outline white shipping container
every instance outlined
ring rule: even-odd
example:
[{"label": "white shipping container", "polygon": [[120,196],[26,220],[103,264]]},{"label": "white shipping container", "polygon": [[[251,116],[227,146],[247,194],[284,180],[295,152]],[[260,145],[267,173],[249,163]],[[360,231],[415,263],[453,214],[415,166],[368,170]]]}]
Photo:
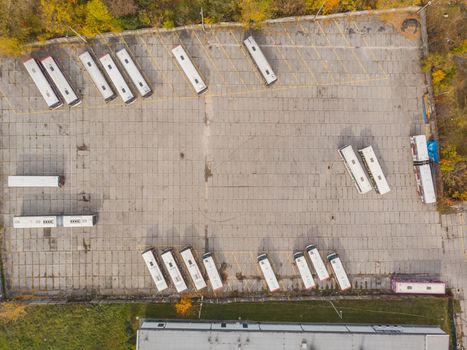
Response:
[{"label": "white shipping container", "polygon": [[191,83],[197,94],[201,94],[207,90],[207,86],[203,80],[199,72],[194,65],[191,59],[186,52],[184,48],[180,44],[171,50],[178,63],[182,69],[189,81]]},{"label": "white shipping container", "polygon": [[203,255],[203,263],[213,290],[214,292],[223,288],[223,284],[217,268],[213,259],[212,254],[209,252]]},{"label": "white shipping container", "polygon": [[246,47],[250,55],[253,59],[258,69],[262,75],[265,80],[266,85],[269,85],[276,81],[277,77],[271,67],[269,63],[263,53],[261,49],[257,44],[255,40],[252,36],[250,36],[244,40],[244,44]]},{"label": "white shipping container", "polygon": [[198,265],[193,255],[191,247],[185,247],[180,253],[181,256],[195,286],[196,290],[200,290],[206,288],[206,283],[202,275]]},{"label": "white shipping container", "polygon": [[128,75],[139,92],[142,97],[149,97],[152,93],[151,89],[133,60],[125,48],[124,48],[116,52],[116,54],[122,65],[125,69]]},{"label": "white shipping container", "polygon": [[64,184],[64,176],[8,176],[8,187],[62,187]]},{"label": "white shipping container", "polygon": [[351,145],[347,145],[339,149],[338,152],[341,157],[348,172],[357,189],[360,194],[364,194],[372,190],[372,187],[353,149]]},{"label": "white shipping container", "polygon": [[62,71],[58,66],[56,62],[53,57],[49,56],[41,60],[41,63],[50,77],[54,83],[57,89],[64,99],[67,104],[72,107],[79,105],[82,101],[77,95],[75,91],[71,86],[69,82],[65,77]]},{"label": "white shipping container", "polygon": [[331,263],[331,267],[333,268],[334,274],[341,290],[342,292],[351,288],[351,285],[347,275],[340,259],[335,252],[333,252],[327,256],[328,261]]},{"label": "white shipping container", "polygon": [[307,245],[306,250],[312,263],[313,267],[317,274],[319,280],[322,281],[329,279],[330,277],[322,258],[321,258],[320,254],[315,245]]},{"label": "white shipping container", "polygon": [[58,216],[17,216],[13,218],[13,227],[16,228],[53,228],[58,226]]},{"label": "white shipping container", "polygon": [[118,68],[109,53],[100,58],[100,61],[106,72],[125,104],[129,104],[133,103],[136,99]]},{"label": "white shipping container", "polygon": [[106,102],[110,102],[111,100],[115,99],[117,95],[114,92],[101,71],[91,54],[87,51],[84,51],[79,57],[83,65],[89,74],[92,80]]},{"label": "white shipping container", "polygon": [[269,260],[267,256],[267,254],[262,254],[256,257],[268,287],[271,292],[277,291],[281,288],[280,287],[275,274],[273,270]]},{"label": "white shipping container", "polygon": [[66,227],[91,227],[95,225],[96,223],[96,219],[97,219],[96,215],[64,215],[60,217],[61,225],[61,226]]},{"label": "white shipping container", "polygon": [[55,109],[61,107],[63,104],[59,98],[54,88],[50,83],[46,77],[42,69],[34,58],[24,61],[23,64],[45,101],[50,109]]},{"label": "white shipping container", "polygon": [[178,293],[180,293],[187,290],[187,286],[183,277],[180,271],[172,251],[173,250],[169,249],[162,252],[161,256],[162,260],[171,279]]},{"label": "white shipping container", "polygon": [[307,262],[303,253],[301,252],[297,252],[295,253],[294,254],[294,259],[305,287],[306,290],[311,289],[316,287],[316,285],[314,281],[310,270]]},{"label": "white shipping container", "polygon": [[147,267],[154,282],[158,291],[160,292],[168,288],[168,285],[162,272],[157,262],[155,252],[152,248],[143,252],[142,255]]}]

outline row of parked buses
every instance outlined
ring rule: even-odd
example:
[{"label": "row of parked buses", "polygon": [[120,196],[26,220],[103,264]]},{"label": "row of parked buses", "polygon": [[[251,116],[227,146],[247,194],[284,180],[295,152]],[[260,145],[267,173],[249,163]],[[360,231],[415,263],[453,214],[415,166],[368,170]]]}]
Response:
[{"label": "row of parked buses", "polygon": [[[64,101],[71,107],[81,104],[81,99],[73,88],[54,58],[49,56],[43,59],[38,60],[31,58],[23,62],[26,69],[50,109],[55,109],[61,107]],[[96,87],[106,102],[112,101],[117,96],[115,89],[125,104],[131,104],[136,100],[136,96],[110,53],[105,54],[99,58],[100,66],[88,50],[79,55],[79,59],[90,76]],[[114,53],[125,73],[129,78],[140,95],[144,98],[152,95],[152,90],[135,61],[126,49],[122,48]],[[208,86],[186,50],[181,44],[172,49],[172,53],[183,72],[197,94],[201,94],[207,90]],[[243,43],[268,86],[277,80],[276,76],[262,51],[252,36],[248,36]],[[106,75],[111,83],[107,80]]]},{"label": "row of parked buses", "polygon": [[[178,294],[188,290],[188,286],[185,278],[175,253],[174,249],[166,249],[160,255],[160,259],[168,274],[166,275],[160,266],[156,251],[153,247],[143,252],[142,256],[148,268],[152,278],[158,291],[161,292],[169,287],[167,276],[169,277]],[[194,256],[192,247],[188,246],[180,251],[180,255],[183,262],[196,290],[199,291],[206,288],[207,284],[203,274]],[[208,252],[202,256],[202,262],[206,272],[207,277],[213,291],[220,291],[223,287],[223,283],[213,258],[212,253]]]},{"label": "row of parked buses", "polygon": [[[49,215],[47,216],[15,216],[13,219],[13,227],[22,229],[29,228],[42,228],[65,227],[90,227],[96,224],[97,215]],[[8,176],[8,187],[13,188],[31,187],[58,188],[64,186],[65,182],[65,178],[62,176]]]},{"label": "row of parked buses", "polygon": [[351,145],[347,145],[340,148],[338,151],[351,178],[357,189],[360,194],[364,194],[371,191],[373,187],[376,192],[382,195],[389,192],[390,188],[372,146],[368,146],[357,151],[359,153],[369,177],[369,179],[358,159],[356,154]]},{"label": "row of parked buses", "polygon": [[[294,260],[306,290],[314,289],[316,286],[314,279],[305,255],[308,256],[319,280],[320,281],[328,280],[330,276],[323,260],[315,245],[309,245],[305,248],[305,252],[298,251],[293,254]],[[351,284],[339,256],[334,252],[332,252],[326,257],[331,266],[334,275],[341,291],[345,291],[351,288]],[[270,261],[266,253],[262,253],[257,258],[258,262],[266,283],[270,292],[278,291],[280,288],[277,278]]]}]

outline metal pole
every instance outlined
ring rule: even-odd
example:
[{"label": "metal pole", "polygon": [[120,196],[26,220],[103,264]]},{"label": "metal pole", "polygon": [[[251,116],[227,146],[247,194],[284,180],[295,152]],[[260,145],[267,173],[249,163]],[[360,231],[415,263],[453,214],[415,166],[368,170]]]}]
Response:
[{"label": "metal pole", "polygon": [[203,297],[205,296],[201,296],[201,301],[198,315],[198,319],[202,318],[201,317],[201,313],[203,304]]},{"label": "metal pole", "polygon": [[202,21],[202,26],[203,30],[205,30],[204,21],[204,17],[203,8],[201,7],[200,13]]},{"label": "metal pole", "polygon": [[334,304],[333,305],[332,301],[328,300],[328,301],[332,306],[336,312],[337,314],[340,318],[341,319],[343,318],[342,313],[342,311],[338,311]]},{"label": "metal pole", "polygon": [[318,16],[327,0],[324,0],[321,5],[313,20],[316,20],[317,16]]},{"label": "metal pole", "polygon": [[417,14],[419,13],[432,4],[433,1],[429,0],[431,1],[428,1],[426,5],[425,5],[421,8],[418,10],[417,9]]}]

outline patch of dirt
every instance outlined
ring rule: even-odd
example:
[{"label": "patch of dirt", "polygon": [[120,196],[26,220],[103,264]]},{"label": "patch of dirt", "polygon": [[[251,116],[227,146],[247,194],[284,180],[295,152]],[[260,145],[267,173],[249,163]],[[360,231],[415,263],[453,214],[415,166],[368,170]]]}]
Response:
[{"label": "patch of dirt", "polygon": [[387,24],[391,25],[394,29],[394,30],[410,40],[416,40],[420,38],[421,29],[421,25],[418,16],[411,13],[386,13],[379,16],[380,20]]}]

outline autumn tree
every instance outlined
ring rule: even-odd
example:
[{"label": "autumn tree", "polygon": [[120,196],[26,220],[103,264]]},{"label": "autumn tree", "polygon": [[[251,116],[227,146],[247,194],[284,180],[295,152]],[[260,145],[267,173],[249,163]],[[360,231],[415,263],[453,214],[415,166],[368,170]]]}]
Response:
[{"label": "autumn tree", "polygon": [[64,35],[74,23],[75,8],[77,4],[77,0],[40,0],[40,10],[39,10],[42,26],[44,29],[45,33],[41,38],[47,38]]},{"label": "autumn tree", "polygon": [[271,16],[271,0],[239,0],[240,14],[240,20],[246,27],[251,28],[255,28],[260,27],[263,22]]},{"label": "autumn tree", "polygon": [[182,297],[179,302],[175,305],[175,307],[177,314],[184,316],[186,316],[191,310],[193,305],[191,299],[186,297]]},{"label": "autumn tree", "polygon": [[84,18],[81,29],[81,34],[88,36],[94,36],[102,32],[112,31],[117,32],[122,30],[119,24],[109,11],[107,7],[102,0],[91,0],[78,9],[78,16],[83,16]]}]

